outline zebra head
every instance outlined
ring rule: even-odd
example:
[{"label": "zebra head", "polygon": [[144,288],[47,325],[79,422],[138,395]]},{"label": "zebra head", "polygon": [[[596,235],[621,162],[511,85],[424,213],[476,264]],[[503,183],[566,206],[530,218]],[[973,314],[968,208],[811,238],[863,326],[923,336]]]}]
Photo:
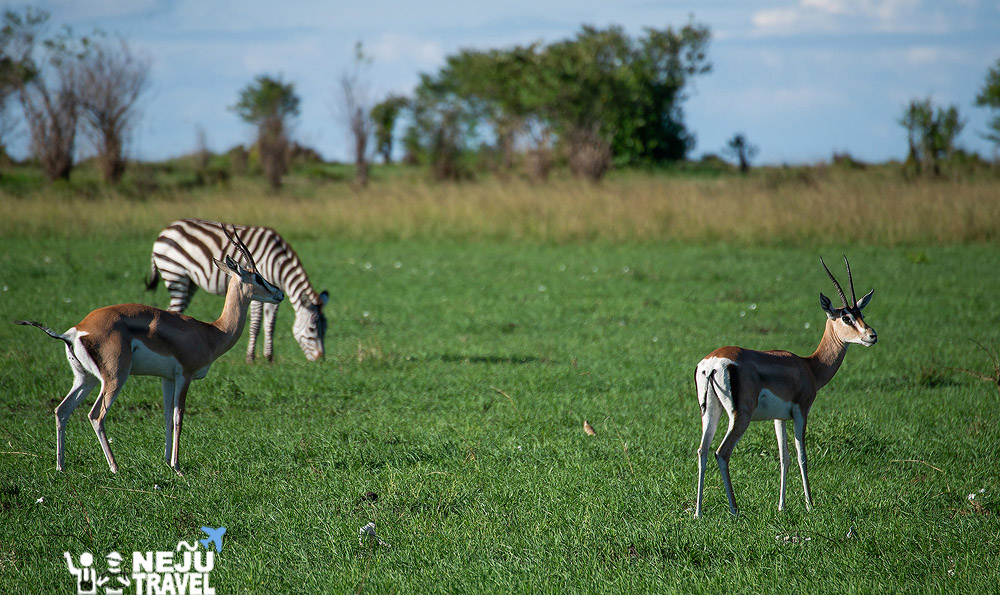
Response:
[{"label": "zebra head", "polygon": [[318,295],[318,299],[314,302],[304,291],[295,307],[295,320],[293,324],[293,334],[308,360],[315,361],[323,358],[325,353],[325,336],[327,328],[327,321],[322,308],[328,303],[328,292],[324,291]]}]

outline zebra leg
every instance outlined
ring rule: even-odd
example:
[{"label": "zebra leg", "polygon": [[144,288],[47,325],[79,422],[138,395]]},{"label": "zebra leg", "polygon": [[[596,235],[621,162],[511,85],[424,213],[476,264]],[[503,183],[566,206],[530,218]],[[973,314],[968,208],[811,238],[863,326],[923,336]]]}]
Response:
[{"label": "zebra leg", "polygon": [[277,313],[279,304],[269,304],[263,304],[264,316],[264,354],[268,362],[273,362],[273,342]]},{"label": "zebra leg", "polygon": [[161,276],[164,277],[165,285],[170,295],[170,303],[169,310],[178,313],[183,313],[186,309],[197,287],[192,283],[190,278],[185,276],[166,278],[169,273],[165,273],[161,270]]},{"label": "zebra leg", "polygon": [[257,337],[261,326],[262,308],[261,302],[255,300],[250,303],[250,313],[249,336],[246,358],[246,363],[252,363],[255,359],[255,350]]}]

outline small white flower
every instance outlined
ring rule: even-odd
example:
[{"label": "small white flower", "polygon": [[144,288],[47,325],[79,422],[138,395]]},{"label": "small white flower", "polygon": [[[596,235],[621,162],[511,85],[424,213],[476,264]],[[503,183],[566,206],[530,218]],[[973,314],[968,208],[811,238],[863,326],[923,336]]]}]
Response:
[{"label": "small white flower", "polygon": [[740,313],[740,317],[744,317],[746,316],[746,312],[745,311],[741,311]]},{"label": "small white flower", "polygon": [[394,268],[398,269],[402,267],[402,263],[399,261],[397,261],[393,263]]},{"label": "small white flower", "polygon": [[592,272],[596,274],[598,271],[599,270],[598,267],[595,266],[591,268]]},{"label": "small white flower", "polygon": [[363,311],[362,314],[362,316],[366,318],[369,317],[369,312],[367,311]]},{"label": "small white flower", "polygon": [[49,256],[45,256],[44,258],[44,262],[47,264],[52,262],[52,260]]},{"label": "small white flower", "polygon": [[372,265],[371,262],[366,262],[364,265],[365,270],[370,270],[372,269]]},{"label": "small white flower", "polygon": [[756,303],[752,303],[749,305],[749,309],[752,310],[756,310],[757,306],[757,304]]},{"label": "small white flower", "polygon": [[520,446],[517,446],[517,450],[520,451],[522,450],[522,446],[518,445]]},{"label": "small white flower", "polygon": [[547,289],[545,285],[539,285],[538,287],[538,291],[541,292],[545,292]]},{"label": "small white flower", "polygon": [[623,273],[628,273],[630,270],[631,269],[627,266],[626,266],[624,267],[623,268]]},{"label": "small white flower", "polygon": [[658,337],[656,336],[655,335],[652,339],[652,340],[654,343],[658,341]]},{"label": "small white flower", "polygon": [[67,303],[71,303],[71,299],[69,298],[64,298],[64,302]]},{"label": "small white flower", "polygon": [[565,264],[561,264],[559,268],[560,271],[564,271],[566,270],[566,266]]},{"label": "small white flower", "polygon": [[44,501],[44,497],[39,497],[36,501],[35,503],[38,504],[42,504]]},{"label": "small white flower", "polygon": [[803,324],[805,329],[809,329],[810,328],[810,324],[811,323],[807,322]]},{"label": "small white flower", "polygon": [[7,285],[3,285],[2,289],[5,293],[9,289]]},{"label": "small white flower", "polygon": [[967,500],[972,501],[975,499],[975,493],[971,493],[967,495]]},{"label": "small white flower", "polygon": [[161,490],[161,488],[158,484],[154,484],[153,488],[155,489],[153,490]]}]

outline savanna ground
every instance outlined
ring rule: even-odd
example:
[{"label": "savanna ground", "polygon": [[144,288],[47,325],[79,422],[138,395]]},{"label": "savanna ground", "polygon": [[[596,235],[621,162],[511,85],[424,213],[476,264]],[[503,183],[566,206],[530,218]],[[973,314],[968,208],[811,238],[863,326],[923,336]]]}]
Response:
[{"label": "savanna ground", "polygon": [[[228,527],[210,580],[218,592],[822,592],[993,592],[1000,577],[998,390],[954,368],[993,371],[982,346],[1000,348],[1000,187],[994,178],[910,183],[885,172],[767,172],[748,179],[643,173],[617,174],[596,187],[559,179],[538,187],[515,181],[440,186],[416,180],[381,179],[364,191],[292,181],[280,198],[240,184],[142,199],[58,189],[5,193],[0,201],[0,587],[4,593],[76,592],[62,553],[94,552],[101,573],[107,552],[159,551],[203,537],[200,526]],[[280,309],[275,364],[244,364],[245,336],[189,394],[179,477],[163,461],[162,401],[157,379],[133,377],[110,412],[107,425],[121,473],[110,475],[82,405],[69,422],[66,472],[55,472],[53,410],[72,382],[61,343],[7,321],[29,317],[63,331],[96,307],[125,301],[167,305],[166,290],[144,291],[152,239],[171,220],[188,215],[275,226],[295,246],[317,288],[331,290],[326,361],[308,364],[291,337],[291,308]],[[700,422],[693,384],[693,367],[708,351],[726,344],[811,354],[823,330],[818,293],[836,294],[817,260],[821,253],[843,282],[842,253],[850,255],[858,293],[877,289],[865,316],[881,339],[872,349],[853,345],[839,374],[816,400],[807,436],[814,511],[806,512],[794,461],[785,512],[777,512],[777,450],[771,423],[752,424],[731,463],[741,515],[730,516],[716,465],[709,464],[704,519],[692,519]],[[205,320],[217,317],[222,300],[199,292],[188,313]],[[371,520],[388,546],[359,545],[357,530]]]}]

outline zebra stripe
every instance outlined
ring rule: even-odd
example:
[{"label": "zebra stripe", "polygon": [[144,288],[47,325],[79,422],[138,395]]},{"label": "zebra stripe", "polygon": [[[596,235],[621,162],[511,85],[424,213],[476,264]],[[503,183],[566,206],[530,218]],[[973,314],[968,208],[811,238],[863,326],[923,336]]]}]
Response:
[{"label": "zebra stripe", "polygon": [[[172,223],[161,231],[153,245],[151,260],[151,276],[146,289],[155,290],[158,280],[162,279],[170,295],[170,311],[181,313],[187,308],[197,287],[215,295],[225,295],[229,278],[215,266],[213,261],[221,252],[239,260],[241,256],[224,235],[221,223],[197,219],[184,219]],[[307,274],[294,250],[278,233],[267,227],[235,225],[235,229],[255,260],[259,272],[285,293],[295,312],[293,335],[309,361],[323,358],[327,323],[322,309],[328,300],[328,292],[317,293],[310,283]],[[257,336],[263,321],[264,335],[264,355],[270,362],[273,358],[273,333],[278,305],[253,301],[250,310],[250,327],[247,361],[254,361]]]}]

